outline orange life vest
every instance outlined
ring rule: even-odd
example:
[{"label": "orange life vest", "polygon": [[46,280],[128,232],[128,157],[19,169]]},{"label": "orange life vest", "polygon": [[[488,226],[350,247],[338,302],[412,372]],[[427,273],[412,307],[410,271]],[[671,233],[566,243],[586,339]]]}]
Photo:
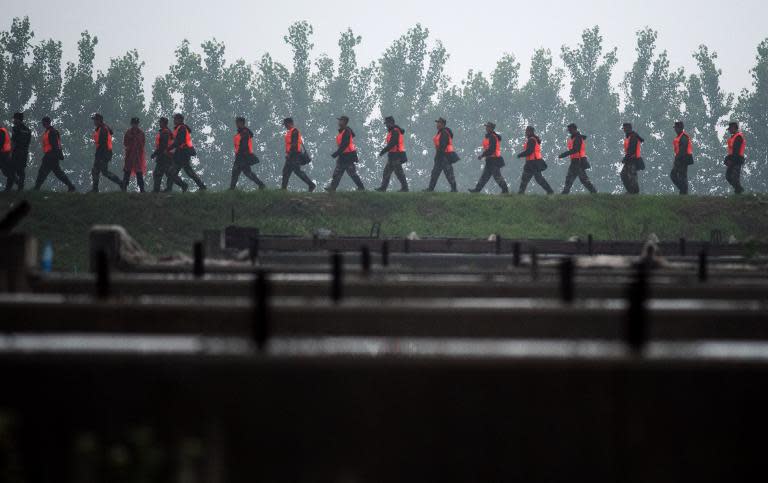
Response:
[{"label": "orange life vest", "polygon": [[[50,142],[49,135],[53,128],[47,128],[43,134],[41,139],[44,153],[48,153],[54,149]],[[62,145],[60,135],[58,138],[58,149],[62,149]]]},{"label": "orange life vest", "polygon": [[[629,136],[625,136],[624,143],[624,150],[626,155],[632,155],[629,152],[630,143],[631,137],[637,135],[633,134]],[[641,157],[641,143],[638,138],[636,145],[636,152],[633,154],[635,158],[640,159]]]},{"label": "orange life vest", "polygon": [[[354,143],[354,137],[350,130],[349,136],[350,134],[350,139],[349,144],[342,154],[352,153],[356,151],[356,147]],[[338,134],[336,138],[336,142],[337,146],[341,146],[343,136],[348,130],[348,128],[343,130]]]},{"label": "orange life vest", "polygon": [[680,147],[680,143],[681,139],[684,135],[688,137],[688,145],[686,155],[693,155],[693,145],[690,136],[684,131],[672,141],[673,145],[674,153],[675,157],[679,156]]},{"label": "orange life vest", "polygon": [[[389,150],[390,153],[405,153],[404,142],[404,136],[402,132],[403,131],[399,131],[399,137],[398,144],[394,147]],[[391,140],[392,136],[392,132],[391,130],[387,132],[386,141],[387,146]],[[400,128],[393,128],[396,129]]]},{"label": "orange life vest", "polygon": [[[239,153],[242,137],[241,133],[239,131],[234,137],[234,145],[235,155],[241,154]],[[248,137],[247,147],[248,151],[247,154],[253,154],[253,137]]]},{"label": "orange life vest", "polygon": [[11,137],[7,129],[8,128],[0,128],[0,132],[3,132],[5,136],[4,141],[2,147],[0,147],[0,152],[5,153],[10,153],[11,151]]},{"label": "orange life vest", "polygon": [[[526,157],[526,161],[540,160],[542,159],[541,150],[541,146],[537,139],[533,137],[535,143],[534,152]],[[524,143],[523,149],[525,150],[527,147],[527,140],[525,145]]]},{"label": "orange life vest", "polygon": [[[738,132],[732,136],[727,142],[728,146],[728,155],[736,155],[740,157],[744,157],[746,144],[746,140],[742,132]],[[735,141],[737,137],[741,137],[742,141],[741,146],[738,153],[733,152]]]},{"label": "orange life vest", "polygon": [[184,124],[180,124],[174,128],[173,135],[174,140],[178,136],[178,132],[181,127],[185,127],[185,138],[184,143],[179,147],[190,149],[194,147],[193,143],[192,143],[190,131],[188,127]]},{"label": "orange life vest", "polygon": [[285,150],[286,154],[290,154],[291,148],[291,143],[293,132],[296,131],[297,133],[297,152],[301,153],[303,149],[303,139],[301,134],[295,127],[288,130],[285,136]]},{"label": "orange life vest", "polygon": [[[93,136],[97,151],[100,147],[99,141],[101,129],[109,129],[104,126],[95,129]],[[113,151],[113,142],[111,133],[107,132],[107,145],[106,147],[108,151]]]},{"label": "orange life vest", "polygon": [[[497,158],[501,157],[501,142],[500,137],[495,132],[490,134],[496,137],[496,147],[494,152],[489,156]],[[486,152],[490,147],[490,139],[486,136],[483,140],[483,152]]]},{"label": "orange life vest", "polygon": [[167,128],[162,128],[160,132],[156,135],[155,142],[155,146],[156,150],[161,148],[160,147],[161,134],[167,134],[168,138],[166,149],[163,151],[166,152],[172,147],[173,141],[173,135],[171,131]]},{"label": "orange life vest", "polygon": [[[586,141],[582,135],[582,140],[580,150],[578,153],[574,153],[570,155],[570,159],[581,159],[586,158]],[[568,151],[572,150],[574,146],[575,141],[573,137],[569,137],[567,141],[567,147]]]},{"label": "orange life vest", "polygon": [[[454,151],[453,141],[453,137],[450,132],[446,128],[446,132],[448,135],[448,143],[445,150],[445,153],[453,153]],[[437,135],[433,139],[434,144],[437,149],[439,149],[440,141],[442,130],[437,132]]]}]

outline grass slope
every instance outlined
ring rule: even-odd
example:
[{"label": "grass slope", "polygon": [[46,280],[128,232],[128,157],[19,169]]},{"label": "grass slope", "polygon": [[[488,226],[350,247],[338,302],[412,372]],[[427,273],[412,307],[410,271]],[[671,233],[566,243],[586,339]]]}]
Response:
[{"label": "grass slope", "polygon": [[201,238],[203,229],[222,228],[230,224],[233,209],[237,225],[259,227],[263,233],[308,236],[317,228],[328,228],[340,235],[367,235],[373,222],[381,222],[383,236],[404,236],[414,231],[423,236],[485,237],[494,232],[510,238],[544,238],[565,239],[571,236],[592,234],[597,239],[641,239],[654,232],[662,239],[709,239],[711,230],[719,229],[725,239],[733,235],[739,240],[768,240],[768,196],[714,197],[579,195],[549,197],[534,195],[509,197],[442,193],[358,193],[314,194],[273,191],[258,192],[191,193],[167,195],[108,193],[98,195],[53,193],[0,194],[0,213],[22,197],[31,201],[33,211],[19,229],[54,244],[56,268],[60,270],[87,270],[88,228],[95,224],[120,224],[151,253],[164,254],[180,251],[190,252],[194,241]]}]

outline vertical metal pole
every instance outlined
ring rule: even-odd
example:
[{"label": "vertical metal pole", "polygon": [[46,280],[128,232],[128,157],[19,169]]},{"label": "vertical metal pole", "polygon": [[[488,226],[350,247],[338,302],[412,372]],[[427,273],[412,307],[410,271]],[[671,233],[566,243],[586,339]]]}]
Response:
[{"label": "vertical metal pole", "polygon": [[205,272],[204,262],[205,256],[204,251],[204,247],[202,242],[195,242],[193,249],[194,262],[193,269],[193,273],[196,278],[204,277]]},{"label": "vertical metal pole", "polygon": [[253,320],[252,334],[254,342],[259,350],[263,351],[269,339],[271,329],[270,310],[269,305],[271,293],[271,286],[268,275],[265,271],[259,271],[256,275],[253,288],[253,305],[254,309]]},{"label": "vertical metal pole", "polygon": [[335,303],[339,303],[341,301],[343,294],[343,256],[337,251],[333,253],[331,259],[332,279],[331,298]]},{"label": "vertical metal pole", "polygon": [[563,260],[560,265],[560,288],[562,301],[568,303],[572,303],[574,299],[574,262],[572,258],[568,257]]},{"label": "vertical metal pole", "polygon": [[513,245],[513,266],[518,267],[519,267],[521,260],[521,247],[519,242],[515,242]]},{"label": "vertical metal pole", "polygon": [[97,253],[96,266],[97,275],[96,284],[96,294],[98,299],[105,299],[109,297],[111,292],[110,281],[110,268],[107,254],[105,250],[101,250]]}]

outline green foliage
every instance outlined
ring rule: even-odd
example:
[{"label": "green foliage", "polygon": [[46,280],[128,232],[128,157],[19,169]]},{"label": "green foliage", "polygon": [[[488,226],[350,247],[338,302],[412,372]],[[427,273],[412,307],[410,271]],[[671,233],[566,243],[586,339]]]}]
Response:
[{"label": "green foliage", "polygon": [[[74,195],[63,193],[24,193],[34,209],[19,228],[43,241],[54,240],[54,265],[61,270],[87,270],[88,229],[95,224],[121,224],[149,252],[159,255],[189,252],[204,229],[221,229],[229,224],[233,209],[237,225],[258,227],[265,234],[309,236],[318,228],[327,228],[340,235],[365,236],[374,222],[381,222],[383,237],[403,237],[413,232],[423,236],[486,238],[494,232],[506,238],[545,238],[560,239],[591,234],[598,240],[642,239],[653,233],[663,240],[676,240],[683,235],[689,239],[708,240],[712,230],[719,229],[727,240],[733,234],[740,242],[768,240],[768,197],[743,197],[615,196],[609,195],[499,196],[441,193],[359,193],[313,194],[268,190],[259,192],[216,192],[164,195],[148,195],[115,193]],[[7,206],[18,199],[16,194],[0,194],[0,206]]]},{"label": "green foliage", "polygon": [[[644,155],[648,169],[641,176],[644,192],[670,192],[672,122],[682,118],[694,141],[696,163],[690,173],[693,193],[719,194],[728,192],[723,180],[724,122],[732,115],[743,123],[749,141],[745,184],[755,190],[768,190],[768,40],[759,45],[751,90],[743,90],[734,109],[734,96],[721,89],[717,55],[702,44],[693,54],[698,70],[689,75],[671,66],[666,51],[657,52],[657,32],[647,27],[637,32],[636,59],[617,91],[612,81],[617,59],[616,49],[605,46],[598,26],[583,31],[579,45],[561,47],[562,69],[547,49],[534,51],[528,78],[522,84],[516,55],[502,54],[490,75],[473,70],[456,83],[443,72],[449,55],[440,41],[430,38],[430,30],[418,24],[396,39],[373,64],[360,65],[356,54],[364,39],[349,29],[340,34],[338,59],[313,53],[313,26],[305,21],[292,23],[283,39],[293,56],[290,65],[282,65],[266,53],[254,64],[242,58],[227,62],[225,45],[213,38],[196,47],[182,40],[168,71],[153,80],[150,99],[144,98],[143,62],[135,49],[111,60],[105,72],[94,71],[98,39],[85,31],[79,40],[77,61],[67,63],[62,73],[62,43],[52,39],[36,43],[28,17],[12,19],[9,30],[0,33],[0,117],[9,120],[12,111],[25,109],[34,128],[42,116],[50,115],[62,133],[67,159],[63,165],[80,188],[88,185],[93,153],[91,113],[100,111],[115,130],[117,140],[112,170],[120,169],[123,133],[130,117],[140,117],[152,140],[157,117],[183,112],[200,156],[194,162],[211,188],[227,187],[233,154],[234,116],[245,116],[255,134],[255,147],[262,162],[256,169],[269,184],[278,184],[284,154],[282,118],[293,116],[315,161],[307,170],[321,183],[330,177],[334,163],[329,154],[335,149],[336,116],[349,115],[361,158],[360,173],[369,187],[378,184],[384,159],[377,156],[386,134],[382,119],[391,114],[406,131],[407,173],[416,189],[432,167],[434,119],[444,116],[456,134],[455,143],[463,161],[455,165],[459,187],[473,186],[482,164],[474,160],[482,141],[484,121],[494,121],[502,137],[507,177],[514,186],[522,168],[513,155],[520,150],[525,124],[533,124],[544,140],[543,151],[551,169],[545,174],[555,186],[562,182],[568,162],[555,159],[566,144],[565,124],[576,122],[588,137],[588,152],[593,168],[590,175],[601,192],[623,192],[617,173],[622,155],[621,121],[632,121],[645,140]],[[560,95],[568,89],[568,100]]]}]

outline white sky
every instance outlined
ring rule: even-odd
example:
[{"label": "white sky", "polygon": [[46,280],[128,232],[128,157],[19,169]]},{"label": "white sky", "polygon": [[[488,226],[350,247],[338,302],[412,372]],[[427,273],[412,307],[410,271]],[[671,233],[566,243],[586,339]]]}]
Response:
[{"label": "white sky", "polygon": [[751,84],[749,69],[753,66],[757,43],[767,36],[768,1],[762,0],[721,0],[569,1],[560,0],[477,2],[446,0],[432,2],[392,0],[383,1],[297,0],[290,1],[203,0],[157,1],[30,0],[24,1],[0,0],[0,29],[8,30],[11,17],[29,15],[36,35],[35,40],[52,37],[64,41],[64,60],[74,60],[79,33],[86,29],[98,36],[97,68],[106,68],[109,59],[136,47],[145,63],[145,78],[147,86],[171,64],[175,47],[186,37],[196,46],[212,36],[226,43],[228,59],[243,58],[254,63],[267,51],[280,61],[290,65],[290,52],[281,39],[295,20],[307,20],[314,25],[315,55],[324,52],[336,58],[338,34],[349,27],[364,38],[359,50],[359,60],[366,63],[376,59],[392,41],[418,22],[429,28],[433,38],[442,40],[451,56],[446,69],[453,81],[459,81],[470,68],[490,72],[499,56],[506,52],[513,53],[522,64],[522,79],[527,78],[529,60],[535,48],[544,47],[552,50],[558,66],[562,66],[559,56],[561,44],[575,46],[583,29],[596,24],[600,26],[607,47],[618,47],[619,64],[614,73],[614,83],[619,82],[634,60],[635,31],[647,25],[659,31],[659,48],[668,49],[672,66],[683,66],[688,73],[696,69],[690,53],[702,42],[718,52],[724,88],[735,93]]}]

